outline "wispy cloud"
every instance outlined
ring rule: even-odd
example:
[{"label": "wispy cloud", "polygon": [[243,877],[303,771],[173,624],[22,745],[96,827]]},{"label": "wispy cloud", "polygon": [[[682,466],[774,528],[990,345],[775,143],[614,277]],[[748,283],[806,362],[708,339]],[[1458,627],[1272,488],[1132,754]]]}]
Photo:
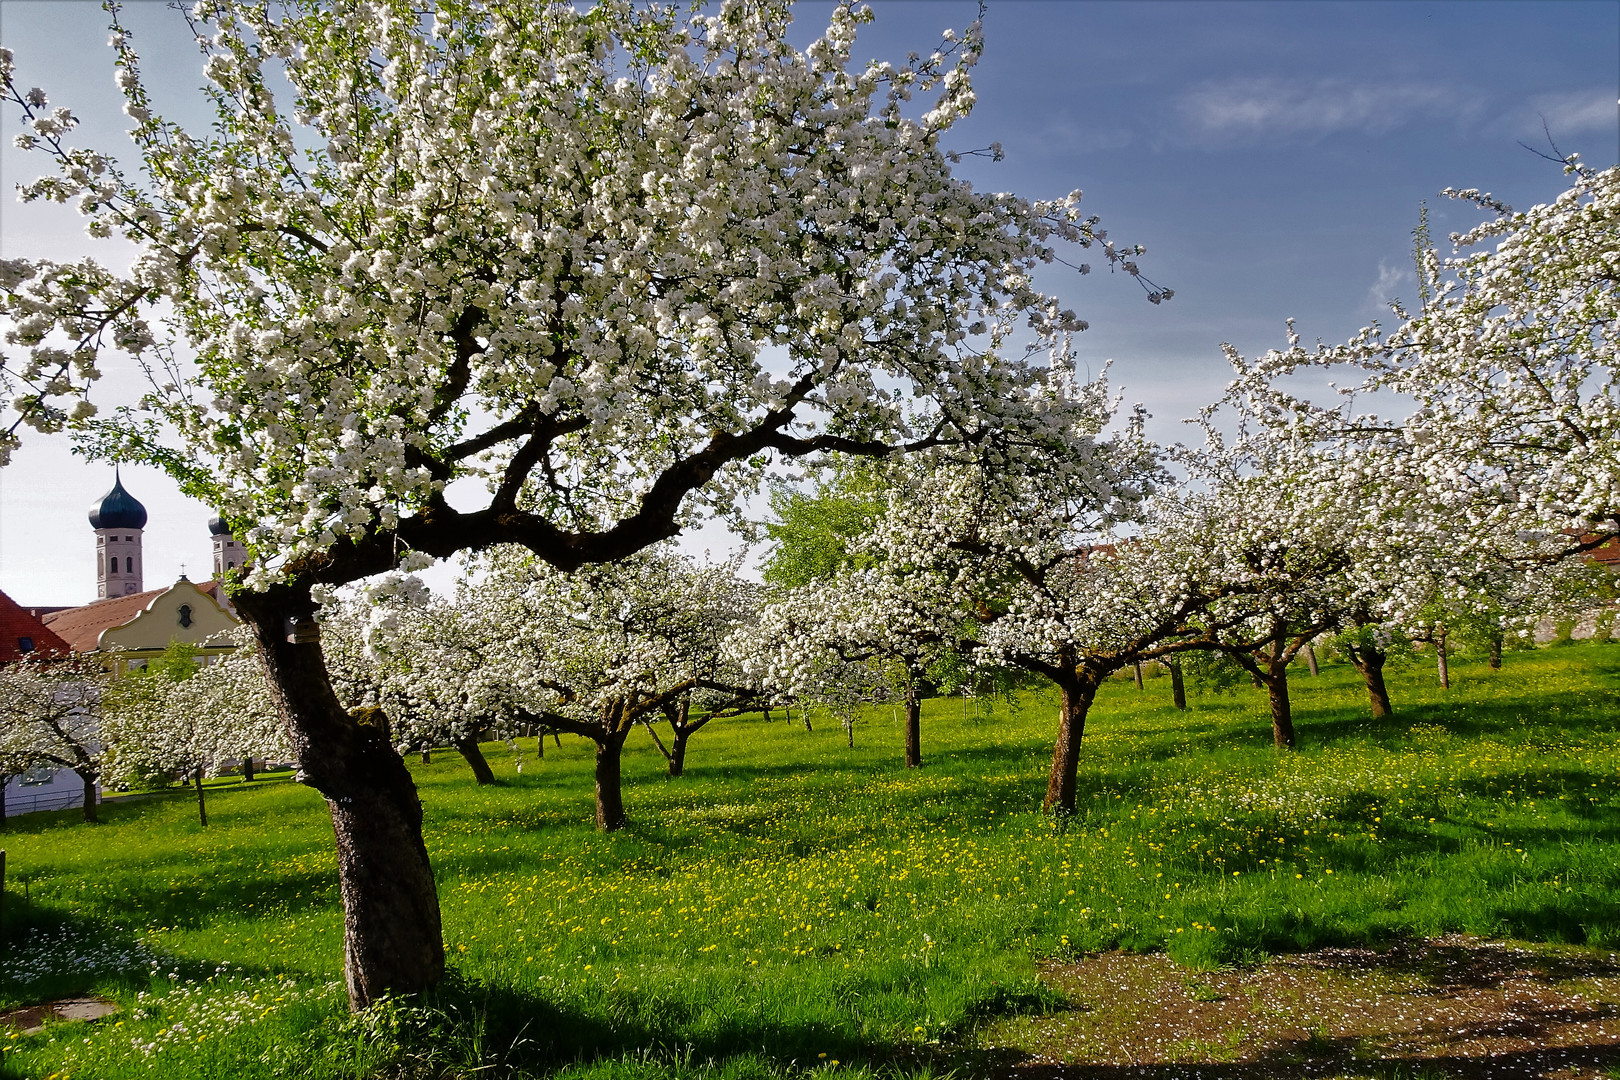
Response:
[{"label": "wispy cloud", "polygon": [[1268,135],[1319,137],[1346,131],[1379,134],[1413,122],[1441,117],[1468,119],[1476,110],[1474,95],[1458,86],[1416,82],[1357,83],[1342,79],[1294,80],[1274,78],[1246,78],[1207,83],[1184,95],[1179,104],[1181,114],[1195,133],[1211,139]]},{"label": "wispy cloud", "polygon": [[1578,92],[1542,95],[1532,98],[1519,126],[1525,127],[1529,133],[1540,136],[1543,132],[1542,123],[1555,139],[1590,133],[1613,134],[1620,116],[1620,105],[1613,90],[1600,87]]},{"label": "wispy cloud", "polygon": [[[1391,301],[1400,298],[1410,303],[1415,293],[1416,275],[1412,268],[1380,259],[1377,278],[1368,289],[1364,306],[1368,314],[1389,315]],[[1400,292],[1404,287],[1409,294],[1401,298]]]}]

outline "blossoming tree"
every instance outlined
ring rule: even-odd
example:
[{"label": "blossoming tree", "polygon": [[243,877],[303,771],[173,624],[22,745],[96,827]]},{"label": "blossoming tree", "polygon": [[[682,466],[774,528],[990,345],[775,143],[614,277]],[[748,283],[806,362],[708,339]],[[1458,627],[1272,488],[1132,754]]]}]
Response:
[{"label": "blossoming tree", "polygon": [[83,783],[83,817],[88,823],[97,821],[97,786],[106,764],[105,753],[107,745],[100,727],[102,696],[107,676],[102,658],[93,654],[74,654],[63,657],[30,656],[0,667],[0,772],[13,775],[37,768],[71,769]]},{"label": "blossoming tree", "polygon": [[[4,90],[30,127],[21,140],[55,164],[55,173],[23,187],[23,198],[76,203],[94,236],[121,236],[138,250],[127,274],[89,263],[10,260],[0,267],[14,422],[44,429],[76,423],[98,451],[162,465],[192,494],[218,506],[253,558],[237,608],[253,628],[304,779],[329,800],[345,902],[347,982],[353,1003],[433,985],[444,968],[438,906],[415,787],[382,727],[351,718],[332,692],[313,619],[317,590],[466,550],[515,543],[564,570],[626,557],[704,516],[730,515],[775,459],[834,449],[866,455],[983,439],[988,432],[1047,428],[1051,403],[1032,400],[1044,362],[1014,346],[1084,326],[1032,278],[1065,245],[1093,246],[1133,276],[1135,250],[1115,247],[1077,205],[982,193],[953,177],[941,140],[974,103],[970,72],[983,46],[977,24],[912,62],[851,63],[864,9],[835,5],[826,33],[801,52],[789,43],[790,7],[776,0],[685,13],[613,0],[579,9],[446,1],[427,14],[404,0],[315,0],[277,8],[241,0],[202,0],[192,12],[216,117],[210,132],[187,131],[160,115],[144,81],[136,41],[115,21],[111,44],[139,161],[128,171],[107,153],[72,145],[73,113],[16,84],[12,56],[0,54]],[[140,411],[93,418],[88,388],[107,355],[125,351],[152,365],[154,388]]]},{"label": "blossoming tree", "polygon": [[702,724],[690,720],[689,703],[694,694],[719,695],[703,701],[709,715],[752,700],[754,694],[734,674],[725,654],[726,639],[753,616],[754,592],[727,564],[699,565],[664,549],[647,550],[619,561],[565,573],[519,549],[504,548],[491,555],[477,584],[463,590],[459,600],[471,636],[486,659],[480,677],[498,684],[507,701],[502,710],[515,723],[581,735],[595,743],[596,824],[607,832],[627,824],[622,795],[621,750],[634,729],[670,716],[675,738],[670,765],[684,764],[687,740]]}]

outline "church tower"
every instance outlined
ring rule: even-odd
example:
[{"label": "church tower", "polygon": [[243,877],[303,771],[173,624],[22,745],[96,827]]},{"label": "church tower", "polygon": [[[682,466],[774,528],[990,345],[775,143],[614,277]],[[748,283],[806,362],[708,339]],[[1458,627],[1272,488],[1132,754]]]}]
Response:
[{"label": "church tower", "polygon": [[98,574],[98,600],[142,592],[142,531],[149,518],[145,507],[122,487],[120,476],[115,468],[115,482],[111,490],[93,505],[88,513],[89,521],[96,534]]},{"label": "church tower", "polygon": [[227,572],[243,566],[245,550],[242,544],[236,541],[223,517],[217,515],[208,522],[213,546],[213,578],[218,581],[223,581]]}]

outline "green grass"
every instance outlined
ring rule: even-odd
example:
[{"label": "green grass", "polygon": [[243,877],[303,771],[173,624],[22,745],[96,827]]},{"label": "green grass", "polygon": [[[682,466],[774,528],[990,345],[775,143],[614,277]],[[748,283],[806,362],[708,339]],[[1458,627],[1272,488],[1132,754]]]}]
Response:
[{"label": "green grass", "polygon": [[537,761],[527,739],[521,772],[503,746],[486,747],[501,784],[480,790],[453,753],[413,767],[423,797],[454,976],[434,1000],[348,1017],[341,989],[341,925],[329,823],[318,795],[283,780],[212,787],[206,830],[187,791],[103,808],[103,825],[83,826],[71,811],[11,821],[0,1008],[92,990],[122,1003],[119,1017],[7,1039],[0,1077],[406,1076],[521,1075],[672,1078],[974,1074],[977,1031],[1000,1017],[1058,1004],[1036,978],[1037,960],[1115,948],[1164,951],[1195,970],[1301,948],[1451,932],[1620,947],[1620,715],[1620,645],[1511,653],[1501,673],[1459,660],[1448,692],[1422,667],[1390,676],[1398,718],[1373,723],[1353,671],[1337,666],[1293,681],[1301,751],[1276,754],[1260,693],[1198,699],[1186,714],[1170,708],[1168,680],[1112,681],[1099,697],[1082,751],[1080,812],[1060,830],[1039,813],[1055,720],[1052,700],[1037,693],[978,718],[959,700],[929,701],[924,713],[924,770],[906,772],[892,711],[873,710],[848,751],[838,724],[822,715],[815,730],[753,717],[716,723],[693,739],[685,778],[670,782],[650,741],[634,740],[624,762],[630,829],[607,836],[593,831],[589,743],[566,741]]}]

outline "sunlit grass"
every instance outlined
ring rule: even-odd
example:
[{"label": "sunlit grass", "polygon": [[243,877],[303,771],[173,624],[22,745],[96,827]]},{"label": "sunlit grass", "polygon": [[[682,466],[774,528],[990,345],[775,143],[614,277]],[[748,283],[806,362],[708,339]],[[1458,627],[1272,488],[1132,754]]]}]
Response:
[{"label": "sunlit grass", "polygon": [[125,1005],[119,1018],[6,1040],[5,1076],[359,1076],[387,1068],[433,1075],[475,1061],[558,1075],[749,1076],[966,1068],[975,1030],[994,1017],[1053,1003],[1034,977],[1036,959],[1112,948],[1161,949],[1195,967],[1299,948],[1455,931],[1607,946],[1620,942],[1620,732],[1616,717],[1620,646],[1511,653],[1501,673],[1459,661],[1452,690],[1441,691],[1426,668],[1393,674],[1397,719],[1373,723],[1353,671],[1298,672],[1293,691],[1302,750],[1273,752],[1263,696],[1249,689],[1173,710],[1166,679],[1109,684],[1092,715],[1082,756],[1080,812],[1060,830],[1041,815],[1054,703],[1038,693],[988,711],[952,698],[927,703],[922,771],[902,768],[902,733],[890,709],[873,710],[848,750],[836,722],[818,715],[813,734],[780,714],[717,722],[693,740],[685,777],[671,782],[651,741],[633,741],[624,761],[630,829],[608,836],[592,830],[590,744],[522,745],[521,766],[502,745],[486,746],[501,784],[480,790],[453,753],[412,767],[421,786],[455,979],[433,1008],[350,1020],[341,995],[341,929],[329,824],[317,794],[284,781],[211,789],[206,830],[186,794],[104,809],[102,826],[82,826],[68,813],[15,820],[8,837],[7,949],[0,994],[6,1006],[92,989]]}]

